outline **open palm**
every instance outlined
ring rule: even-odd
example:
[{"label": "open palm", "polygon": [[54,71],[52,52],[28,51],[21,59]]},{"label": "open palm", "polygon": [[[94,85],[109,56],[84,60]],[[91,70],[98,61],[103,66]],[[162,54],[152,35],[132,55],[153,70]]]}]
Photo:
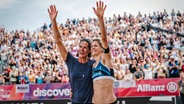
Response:
[{"label": "open palm", "polygon": [[105,9],[106,9],[106,4],[104,7],[104,3],[100,1],[98,2],[96,2],[96,8],[93,7],[94,13],[95,13],[97,17],[103,17]]},{"label": "open palm", "polygon": [[58,12],[56,9],[55,5],[51,5],[49,9],[48,10],[49,15],[51,20],[55,20],[57,16]]}]

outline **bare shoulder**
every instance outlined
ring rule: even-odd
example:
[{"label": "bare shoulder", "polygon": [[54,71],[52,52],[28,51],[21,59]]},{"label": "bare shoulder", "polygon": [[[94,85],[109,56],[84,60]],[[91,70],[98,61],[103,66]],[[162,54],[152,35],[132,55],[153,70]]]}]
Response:
[{"label": "bare shoulder", "polygon": [[112,61],[113,61],[111,57],[112,56],[107,55],[109,54],[102,53],[102,63],[109,68],[113,68],[113,64]]}]

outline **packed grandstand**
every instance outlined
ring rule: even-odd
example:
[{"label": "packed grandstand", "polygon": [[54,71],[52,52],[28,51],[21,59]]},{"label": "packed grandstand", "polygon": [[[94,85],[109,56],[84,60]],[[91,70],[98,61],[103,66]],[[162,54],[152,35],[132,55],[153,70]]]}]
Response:
[{"label": "packed grandstand", "polygon": [[[118,80],[142,80],[160,78],[168,78],[179,77],[179,72],[184,70],[184,13],[182,13],[173,9],[171,12],[165,11],[167,10],[155,12],[152,14],[141,14],[140,12],[136,15],[132,15],[125,12],[121,15],[114,15],[110,17],[105,18],[109,45],[112,55],[114,64],[115,74],[115,78]],[[0,27],[0,73],[1,71],[0,80],[0,85],[24,84],[28,84],[56,83],[66,83],[69,81],[67,68],[58,51],[53,36],[52,24],[44,24],[39,30],[33,33],[23,30],[17,30],[9,31],[4,27]],[[85,18],[83,19],[68,19],[65,24],[58,23],[58,27],[61,33],[64,44],[67,48],[73,55],[77,57],[77,52],[79,40],[82,38],[88,38],[90,39],[99,38],[100,35],[97,18]]]}]

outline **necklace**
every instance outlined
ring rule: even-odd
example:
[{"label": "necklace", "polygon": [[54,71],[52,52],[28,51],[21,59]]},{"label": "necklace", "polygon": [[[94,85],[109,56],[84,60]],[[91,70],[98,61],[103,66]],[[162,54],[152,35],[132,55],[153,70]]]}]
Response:
[{"label": "necklace", "polygon": [[80,77],[84,78],[85,76],[85,74],[86,68],[85,68],[87,64],[87,62],[85,63],[79,63],[78,66],[79,70],[80,68],[79,73],[79,74],[83,76]]}]

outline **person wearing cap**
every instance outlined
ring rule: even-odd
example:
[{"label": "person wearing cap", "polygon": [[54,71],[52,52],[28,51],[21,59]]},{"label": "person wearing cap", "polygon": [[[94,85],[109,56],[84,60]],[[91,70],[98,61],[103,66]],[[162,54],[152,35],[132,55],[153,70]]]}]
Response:
[{"label": "person wearing cap", "polygon": [[179,77],[178,63],[175,59],[173,55],[172,57],[171,55],[170,60],[168,64],[169,64],[169,77],[171,78],[175,77]]},{"label": "person wearing cap", "polygon": [[145,65],[142,70],[144,73],[144,79],[153,79],[153,68],[151,64],[145,64]]}]

